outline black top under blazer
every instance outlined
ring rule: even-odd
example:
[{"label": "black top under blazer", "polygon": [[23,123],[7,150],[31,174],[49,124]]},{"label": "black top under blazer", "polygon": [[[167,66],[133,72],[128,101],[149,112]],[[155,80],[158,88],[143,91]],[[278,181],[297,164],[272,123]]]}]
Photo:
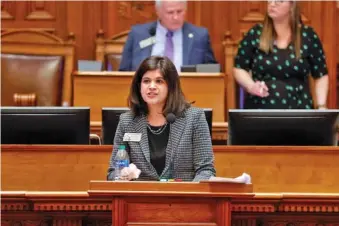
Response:
[{"label": "black top under blazer", "polygon": [[[180,179],[184,181],[199,181],[204,179],[208,179],[216,174],[214,166],[214,157],[209,129],[203,109],[194,107],[190,107],[170,125],[170,131],[166,153],[165,167],[161,175],[159,176],[150,161],[150,155],[147,131],[147,119],[144,115],[135,117],[131,111],[125,113],[120,116],[120,120],[117,129],[114,140],[114,146],[109,165],[107,179],[114,180],[114,166],[113,161],[117,152],[119,145],[126,145],[127,150],[130,157],[130,163],[134,163],[141,172],[138,180],[158,180],[161,178],[176,179]],[[140,142],[130,141],[124,143],[123,138],[125,133],[142,133]]]}]

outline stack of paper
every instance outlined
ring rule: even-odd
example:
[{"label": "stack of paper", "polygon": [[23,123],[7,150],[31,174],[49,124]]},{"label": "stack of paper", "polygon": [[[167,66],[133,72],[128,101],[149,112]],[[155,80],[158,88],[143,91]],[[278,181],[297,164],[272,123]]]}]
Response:
[{"label": "stack of paper", "polygon": [[221,182],[240,183],[247,184],[251,184],[251,179],[250,175],[246,174],[248,173],[244,173],[240,176],[235,178],[216,177],[212,177],[208,180],[210,181]]}]

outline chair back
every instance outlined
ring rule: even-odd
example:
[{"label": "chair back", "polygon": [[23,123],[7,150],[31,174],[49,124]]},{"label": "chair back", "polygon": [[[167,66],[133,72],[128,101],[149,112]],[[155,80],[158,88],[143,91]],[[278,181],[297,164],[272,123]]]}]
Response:
[{"label": "chair back", "polygon": [[1,34],[2,43],[1,47],[1,73],[2,77],[1,88],[1,106],[32,106],[32,104],[39,106],[51,106],[72,105],[71,96],[72,90],[72,83],[71,76],[74,65],[74,36],[70,34],[68,40],[64,41],[56,36],[46,32],[28,29],[15,29],[6,31]]},{"label": "chair back", "polygon": [[104,39],[104,33],[101,29],[97,34],[96,45],[96,60],[102,62],[104,66],[103,67],[104,70],[111,71],[116,71],[120,68],[119,67],[121,61],[123,49],[128,36],[129,30],[118,34],[113,36],[108,39]]}]

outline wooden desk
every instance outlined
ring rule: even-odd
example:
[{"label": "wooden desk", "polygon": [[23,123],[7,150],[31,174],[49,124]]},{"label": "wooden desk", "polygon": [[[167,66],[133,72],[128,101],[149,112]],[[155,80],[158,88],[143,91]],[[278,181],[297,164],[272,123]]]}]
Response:
[{"label": "wooden desk", "polygon": [[[339,191],[339,182],[338,178],[339,166],[339,147],[258,147],[224,146],[214,146],[215,162],[217,176],[230,177],[235,177],[245,172],[251,175],[255,192],[323,192],[330,193]],[[88,180],[105,180],[112,146],[96,146],[92,145],[82,146],[46,146],[24,145],[2,145],[1,181],[2,190],[13,191],[84,191],[89,189]]]},{"label": "wooden desk", "polygon": [[242,198],[249,198],[254,196],[252,185],[236,184],[210,183],[178,182],[167,183],[155,182],[121,182],[91,181],[89,194],[94,197],[112,197],[112,213],[113,225],[117,226],[130,225],[149,225],[154,222],[157,225],[180,225],[184,224],[195,225],[210,225],[231,226],[231,200]]},{"label": "wooden desk", "polygon": [[[91,121],[101,121],[101,107],[123,107],[127,106],[127,99],[133,75],[133,72],[75,72],[73,75],[73,102],[74,106],[89,106],[91,109]],[[225,89],[224,74],[220,73],[181,73],[180,80],[183,91],[188,101],[195,101],[194,106],[213,109],[213,122],[225,122],[225,116],[226,112],[225,103]]]},{"label": "wooden desk", "polygon": [[106,191],[101,188],[95,192],[91,191],[69,192],[27,192],[23,191],[15,192],[1,192],[1,222],[3,226],[18,225],[70,225],[74,226],[91,225],[111,225],[118,226],[125,225],[138,226],[161,225],[181,226],[185,225],[196,226],[223,226],[232,224],[232,226],[252,226],[256,225],[279,226],[291,225],[306,226],[337,226],[339,221],[339,193],[317,193],[313,194],[301,193],[269,193],[221,194],[213,196],[215,192],[210,192],[208,196],[202,192],[189,193],[180,192],[183,186],[179,184],[173,184],[168,186],[176,185],[176,189],[171,192],[154,191],[149,185],[147,191],[140,191],[142,186],[135,184],[131,184],[128,189],[121,190],[121,186],[113,191]]}]

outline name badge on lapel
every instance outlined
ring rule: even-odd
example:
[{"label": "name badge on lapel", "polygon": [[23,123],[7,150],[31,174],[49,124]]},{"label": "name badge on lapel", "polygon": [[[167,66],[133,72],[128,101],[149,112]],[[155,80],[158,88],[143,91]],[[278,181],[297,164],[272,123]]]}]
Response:
[{"label": "name badge on lapel", "polygon": [[156,42],[155,36],[152,36],[152,37],[145,39],[139,42],[139,45],[141,49],[142,49],[151,45],[155,44]]},{"label": "name badge on lapel", "polygon": [[132,141],[133,142],[140,142],[142,134],[140,133],[125,133],[123,139],[124,142]]}]

